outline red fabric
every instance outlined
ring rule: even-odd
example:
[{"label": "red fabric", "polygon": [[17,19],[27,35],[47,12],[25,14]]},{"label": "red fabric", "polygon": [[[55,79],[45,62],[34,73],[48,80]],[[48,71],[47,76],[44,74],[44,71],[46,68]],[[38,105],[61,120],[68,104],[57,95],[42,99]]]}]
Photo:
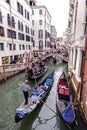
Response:
[{"label": "red fabric", "polygon": [[66,85],[65,80],[61,80],[60,83],[61,85],[65,85],[65,83]]}]

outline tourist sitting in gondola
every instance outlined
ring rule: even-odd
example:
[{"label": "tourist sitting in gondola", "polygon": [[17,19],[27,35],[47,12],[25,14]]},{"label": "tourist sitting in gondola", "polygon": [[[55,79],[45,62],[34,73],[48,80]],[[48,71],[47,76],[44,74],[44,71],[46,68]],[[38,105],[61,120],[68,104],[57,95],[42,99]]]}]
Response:
[{"label": "tourist sitting in gondola", "polygon": [[41,72],[37,70],[36,66],[35,68],[34,66],[33,71],[34,76],[38,76]]},{"label": "tourist sitting in gondola", "polygon": [[53,58],[53,63],[57,63],[56,57],[54,55]]},{"label": "tourist sitting in gondola", "polygon": [[46,90],[45,86],[43,85],[37,85],[33,91],[34,94],[35,92],[35,94],[40,96],[40,94],[44,93]]}]

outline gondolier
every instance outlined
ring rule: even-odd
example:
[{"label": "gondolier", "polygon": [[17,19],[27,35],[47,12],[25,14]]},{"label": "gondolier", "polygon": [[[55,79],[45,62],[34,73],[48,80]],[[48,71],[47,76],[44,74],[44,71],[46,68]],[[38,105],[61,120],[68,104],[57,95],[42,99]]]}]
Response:
[{"label": "gondolier", "polygon": [[22,90],[24,95],[25,101],[25,105],[29,104],[28,103],[28,91],[31,91],[33,89],[29,86],[28,81],[29,80],[25,80],[23,84],[22,82]]}]

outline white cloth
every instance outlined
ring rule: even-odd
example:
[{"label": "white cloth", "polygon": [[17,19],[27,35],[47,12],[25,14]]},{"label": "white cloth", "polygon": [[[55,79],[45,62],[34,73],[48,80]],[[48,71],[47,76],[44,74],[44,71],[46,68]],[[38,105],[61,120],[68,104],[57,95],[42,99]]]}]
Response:
[{"label": "white cloth", "polygon": [[26,92],[32,88],[27,84],[23,83],[22,83],[22,90]]}]

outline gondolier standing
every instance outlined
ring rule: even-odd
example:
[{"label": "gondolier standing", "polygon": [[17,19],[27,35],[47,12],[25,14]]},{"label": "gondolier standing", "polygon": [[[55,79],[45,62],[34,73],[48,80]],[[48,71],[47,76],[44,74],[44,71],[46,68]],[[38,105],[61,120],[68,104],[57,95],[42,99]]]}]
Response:
[{"label": "gondolier standing", "polygon": [[25,105],[29,104],[28,103],[28,91],[31,91],[33,89],[29,86],[28,81],[29,80],[25,80],[23,84],[22,82],[22,88],[25,100]]}]

